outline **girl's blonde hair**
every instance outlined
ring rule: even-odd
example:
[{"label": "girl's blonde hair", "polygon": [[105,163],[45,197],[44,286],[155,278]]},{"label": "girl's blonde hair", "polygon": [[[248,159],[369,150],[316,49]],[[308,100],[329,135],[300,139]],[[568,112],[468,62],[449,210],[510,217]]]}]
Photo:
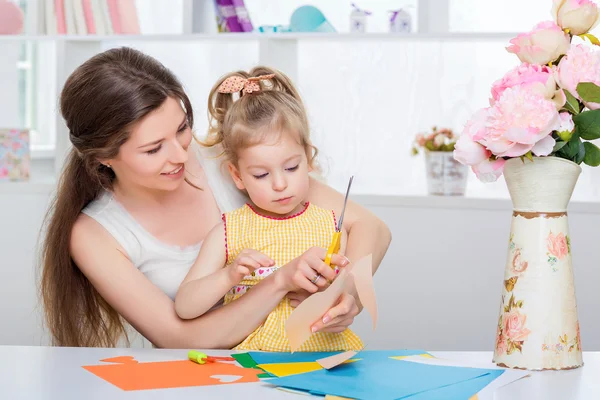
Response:
[{"label": "girl's blonde hair", "polygon": [[[289,78],[280,71],[259,65],[248,72],[240,71],[230,73],[220,78],[213,87],[210,93],[208,102],[209,124],[209,131],[206,139],[202,144],[209,147],[221,144],[225,155],[232,164],[237,165],[237,151],[267,141],[278,140],[283,133],[291,133],[297,135],[296,139],[305,149],[309,166],[314,170],[318,170],[316,163],[316,157],[319,150],[311,143],[309,126],[305,108],[298,92]],[[223,93],[218,90],[228,78],[239,77],[243,79],[262,77],[272,75],[267,79],[261,79],[254,82],[260,85],[260,89],[247,94],[244,90],[234,93]],[[239,95],[238,100],[233,97]],[[269,137],[274,134],[278,136]]]}]

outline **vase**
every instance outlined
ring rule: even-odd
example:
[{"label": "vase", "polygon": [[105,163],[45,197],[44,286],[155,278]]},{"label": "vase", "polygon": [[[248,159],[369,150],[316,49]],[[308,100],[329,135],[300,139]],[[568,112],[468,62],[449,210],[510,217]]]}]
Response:
[{"label": "vase", "polygon": [[513,209],[507,256],[493,361],[499,366],[532,370],[556,370],[577,368],[583,366],[579,323],[577,310],[571,252],[571,241],[568,224],[567,207],[582,168],[573,162],[558,157],[534,157],[532,161],[527,159],[513,158],[505,162],[504,176],[512,201]]},{"label": "vase", "polygon": [[428,194],[432,195],[453,196],[463,196],[465,192],[468,174],[468,168],[453,158],[453,152],[431,151],[425,151],[426,170]]}]

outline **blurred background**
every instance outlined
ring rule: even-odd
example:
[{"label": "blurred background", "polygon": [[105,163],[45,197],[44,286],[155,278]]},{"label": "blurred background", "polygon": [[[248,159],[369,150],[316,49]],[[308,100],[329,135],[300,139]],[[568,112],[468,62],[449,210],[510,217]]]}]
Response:
[{"label": "blurred background", "polygon": [[[491,84],[520,63],[516,56],[505,51],[511,38],[550,18],[551,0],[359,0],[354,2],[338,0],[247,0],[238,2],[251,24],[251,31],[222,32],[232,27],[217,24],[219,9],[214,0],[123,0],[127,5],[116,18],[105,0],[8,0],[22,9],[23,22],[14,32],[4,32],[0,22],[0,129],[20,129],[29,132],[27,160],[31,166],[28,178],[0,181],[0,319],[4,328],[0,333],[0,344],[42,344],[48,341],[40,325],[35,283],[37,267],[36,253],[41,223],[68,145],[66,131],[56,106],[63,82],[74,68],[101,50],[124,45],[134,47],[156,57],[179,77],[191,98],[196,116],[196,136],[205,135],[207,96],[216,79],[230,71],[265,64],[282,69],[295,81],[309,111],[313,140],[320,151],[324,177],[333,188],[344,191],[350,174],[355,175],[351,196],[388,222],[395,238],[375,280],[380,301],[380,323],[375,333],[370,330],[368,318],[357,322],[370,347],[418,347],[433,350],[489,350],[493,349],[512,207],[504,180],[483,184],[466,167],[454,189],[433,190],[424,152],[411,153],[416,134],[429,134],[435,126],[459,134],[468,119],[477,109],[488,106]],[[594,228],[600,221],[600,170],[584,167],[574,193],[570,211],[575,268],[584,350],[600,350],[600,324],[593,319],[596,297],[590,283],[598,280]],[[313,26],[318,32],[299,31],[291,16],[306,4],[319,9],[327,23]]]}]

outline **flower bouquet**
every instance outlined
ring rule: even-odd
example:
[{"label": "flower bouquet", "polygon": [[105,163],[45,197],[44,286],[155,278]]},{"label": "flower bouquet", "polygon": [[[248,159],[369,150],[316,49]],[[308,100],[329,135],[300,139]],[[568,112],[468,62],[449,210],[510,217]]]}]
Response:
[{"label": "flower bouquet", "polygon": [[438,129],[435,125],[430,132],[417,134],[412,146],[412,154],[416,155],[424,151],[426,165],[428,193],[431,195],[464,195],[466,187],[467,175],[467,168],[453,158],[453,152],[458,138],[451,129],[445,128]]},{"label": "flower bouquet", "polygon": [[466,124],[455,146],[454,156],[461,164],[469,165],[481,181],[493,182],[503,175],[512,201],[513,211],[494,352],[494,361],[502,366],[535,370],[576,368],[583,365],[580,330],[576,302],[571,255],[571,241],[566,210],[581,171],[581,165],[600,166],[600,150],[592,141],[600,137],[600,41],[589,32],[599,22],[598,6],[590,0],[553,0],[551,11],[553,20],[536,24],[531,32],[520,34],[511,40],[507,50],[522,62],[492,84],[489,106],[478,110]]},{"label": "flower bouquet", "polygon": [[[467,123],[456,144],[454,155],[459,162],[470,166],[479,179],[485,182],[496,181],[503,171],[506,160],[517,157],[528,158],[550,156],[566,159],[577,164],[600,165],[600,150],[591,140],[600,138],[600,61],[599,40],[588,31],[598,24],[598,9],[594,2],[587,0],[554,0],[552,8],[553,21],[547,21],[537,24],[531,32],[521,34],[510,41],[507,51],[516,55],[521,62],[491,86],[490,106],[477,111]],[[573,42],[576,37],[579,43]]]}]

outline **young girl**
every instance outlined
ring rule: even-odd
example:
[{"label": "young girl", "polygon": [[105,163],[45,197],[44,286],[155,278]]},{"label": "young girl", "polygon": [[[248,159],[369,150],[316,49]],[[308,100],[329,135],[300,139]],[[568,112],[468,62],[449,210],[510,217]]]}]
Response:
[{"label": "young girl", "polygon": [[[182,283],[176,297],[176,311],[181,318],[190,319],[203,314],[223,297],[226,304],[236,300],[267,276],[277,274],[278,268],[299,256],[312,247],[328,248],[335,230],[336,218],[332,210],[326,210],[306,201],[309,185],[309,172],[316,168],[315,161],[317,150],[310,141],[306,111],[296,90],[285,74],[260,66],[249,73],[241,72],[231,73],[217,82],[209,97],[210,113],[213,117],[208,139],[208,146],[222,145],[230,173],[238,189],[248,194],[250,201],[239,209],[222,214],[223,224],[216,227],[208,234],[195,263]],[[260,326],[234,349],[238,350],[291,351],[285,330],[285,324],[293,309],[286,296]],[[361,350],[363,346],[360,338],[348,329],[338,333],[316,332],[301,347],[299,351]],[[308,267],[298,270],[304,280],[302,287],[313,294],[337,276],[335,271],[323,263],[318,272]],[[234,94],[239,94],[239,98],[234,100]]]}]

